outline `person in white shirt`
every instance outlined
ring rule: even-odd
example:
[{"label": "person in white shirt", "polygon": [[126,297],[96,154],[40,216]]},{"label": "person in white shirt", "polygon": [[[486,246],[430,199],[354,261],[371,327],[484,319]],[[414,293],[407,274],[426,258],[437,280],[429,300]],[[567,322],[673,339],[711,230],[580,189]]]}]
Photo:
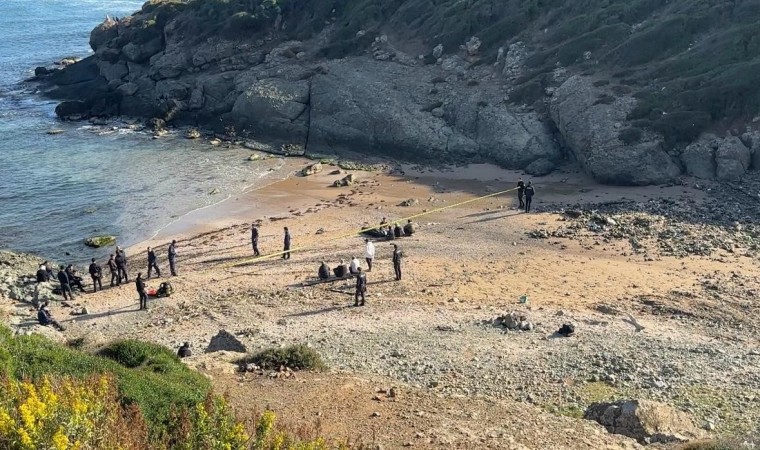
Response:
[{"label": "person in white shirt", "polygon": [[351,261],[349,266],[349,270],[350,274],[357,274],[359,271],[359,263],[356,257],[352,256]]},{"label": "person in white shirt", "polygon": [[372,264],[375,254],[375,247],[373,243],[369,239],[365,239],[366,246],[365,253],[365,259],[367,263],[368,267],[368,272],[372,270]]}]

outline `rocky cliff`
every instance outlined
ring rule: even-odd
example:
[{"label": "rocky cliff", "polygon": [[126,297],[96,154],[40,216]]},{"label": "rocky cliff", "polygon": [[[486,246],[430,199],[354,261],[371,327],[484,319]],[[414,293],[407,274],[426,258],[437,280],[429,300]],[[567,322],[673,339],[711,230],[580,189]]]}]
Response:
[{"label": "rocky cliff", "polygon": [[749,73],[735,71],[759,63],[760,45],[753,36],[760,10],[749,1],[717,5],[702,0],[568,2],[516,0],[431,1],[427,0],[346,1],[262,0],[150,0],[138,13],[120,20],[108,19],[92,31],[90,42],[95,55],[44,77],[50,96],[65,100],[56,111],[64,119],[123,115],[159,119],[152,122],[201,127],[228,138],[291,154],[366,153],[427,162],[487,161],[536,174],[548,173],[563,158],[573,159],[600,182],[616,184],[666,183],[683,174],[733,181],[755,166],[756,133],[751,129],[759,89]]}]

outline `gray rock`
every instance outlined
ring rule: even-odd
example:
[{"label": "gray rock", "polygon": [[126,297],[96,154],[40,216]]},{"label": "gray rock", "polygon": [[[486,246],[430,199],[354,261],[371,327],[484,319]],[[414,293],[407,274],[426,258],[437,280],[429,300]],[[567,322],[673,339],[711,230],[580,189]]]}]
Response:
[{"label": "gray rock", "polygon": [[681,159],[684,164],[687,174],[704,179],[714,179],[716,174],[715,151],[717,145],[716,141],[717,137],[713,135],[702,135],[700,139],[687,146],[681,154]]},{"label": "gray rock", "polygon": [[541,158],[536,160],[531,163],[525,168],[525,172],[531,175],[538,176],[542,176],[547,175],[552,172],[555,168],[555,164],[550,160],[545,158]]},{"label": "gray rock", "polygon": [[661,148],[661,137],[645,131],[640,141],[636,144],[626,145],[618,139],[618,130],[614,127],[614,123],[624,123],[628,115],[636,105],[636,99],[629,97],[618,97],[611,103],[596,101],[603,92],[593,86],[591,80],[580,76],[572,76],[556,89],[551,99],[550,110],[552,118],[567,146],[586,171],[598,181],[609,184],[626,185],[642,185],[666,183],[671,181],[681,173],[680,167]]},{"label": "gray rock", "polygon": [[83,118],[89,114],[89,107],[84,101],[65,101],[56,106],[55,112],[58,117],[64,119],[79,119]]},{"label": "gray rock", "polygon": [[441,57],[444,49],[442,44],[437,44],[439,45],[435,46],[432,52],[432,56],[437,59]]},{"label": "gray rock", "polygon": [[220,330],[211,340],[205,352],[210,353],[221,351],[228,351],[242,353],[246,353],[247,351],[246,347],[232,334],[224,330]]},{"label": "gray rock", "polygon": [[435,117],[439,118],[443,118],[445,114],[445,112],[443,108],[442,107],[438,107],[431,110],[431,114]]},{"label": "gray rock", "polygon": [[302,168],[301,174],[304,176],[308,176],[313,175],[322,171],[323,167],[321,163],[316,163],[308,166],[303,169]]},{"label": "gray rock", "polygon": [[290,140],[305,143],[308,130],[307,114],[310,92],[308,81],[290,81],[277,78],[252,81],[241,81],[236,84],[242,93],[238,95],[228,119],[241,123],[268,136],[286,138]]},{"label": "gray rock", "polygon": [[669,442],[681,442],[697,438],[703,437],[703,433],[694,423],[691,417],[686,413],[662,403],[645,400],[626,400],[613,403],[596,403],[589,405],[583,418],[595,421],[606,427],[609,432],[624,435],[635,439],[642,443]]},{"label": "gray rock", "polygon": [[482,44],[481,40],[477,36],[472,36],[465,44],[465,49],[469,56],[473,56],[477,55]]},{"label": "gray rock", "polygon": [[752,156],[749,149],[744,145],[738,137],[730,137],[724,139],[720,142],[715,154],[716,166],[716,176],[718,180],[725,181],[735,181],[740,179],[750,168]]}]

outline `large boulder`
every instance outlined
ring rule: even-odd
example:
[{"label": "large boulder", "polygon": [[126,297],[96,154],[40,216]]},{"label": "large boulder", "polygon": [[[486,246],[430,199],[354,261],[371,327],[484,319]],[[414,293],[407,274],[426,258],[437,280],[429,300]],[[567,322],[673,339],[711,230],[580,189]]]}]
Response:
[{"label": "large boulder", "polygon": [[750,151],[741,141],[738,137],[730,137],[724,139],[720,142],[715,154],[716,168],[716,176],[718,180],[725,181],[735,181],[740,179],[750,169],[752,155]]},{"label": "large boulder", "polygon": [[585,412],[584,418],[598,422],[602,425],[611,433],[624,435],[635,439],[642,443],[669,442],[681,442],[703,437],[704,433],[695,425],[691,417],[686,413],[663,403],[646,400],[625,400],[612,403],[595,403],[590,405]]},{"label": "large boulder", "polygon": [[536,160],[531,163],[525,168],[525,172],[531,175],[538,176],[542,176],[550,174],[554,170],[556,166],[552,161],[545,158],[541,158]]},{"label": "large boulder", "polygon": [[703,135],[696,141],[686,147],[681,155],[681,159],[684,165],[687,174],[698,178],[707,179],[714,179],[716,172],[715,152],[718,147],[718,138],[713,135]]},{"label": "large boulder", "polygon": [[93,51],[97,51],[104,47],[114,39],[118,37],[118,22],[108,17],[104,21],[93,29],[90,34],[89,44]]},{"label": "large boulder", "polygon": [[550,107],[551,117],[569,149],[587,172],[600,182],[619,185],[639,185],[658,184],[670,182],[681,173],[680,168],[661,147],[661,137],[645,131],[637,143],[626,144],[619,139],[619,131],[638,101],[632,97],[604,97],[605,93],[598,88],[594,87],[591,80],[580,76],[572,76],[556,89],[552,97]]},{"label": "large boulder", "polygon": [[55,112],[58,117],[62,119],[80,119],[86,117],[89,113],[89,107],[84,101],[65,101],[56,106]]},{"label": "large boulder", "polygon": [[211,340],[205,352],[206,353],[211,353],[221,351],[225,351],[241,353],[246,353],[247,351],[246,346],[232,334],[225,330],[220,330]]}]

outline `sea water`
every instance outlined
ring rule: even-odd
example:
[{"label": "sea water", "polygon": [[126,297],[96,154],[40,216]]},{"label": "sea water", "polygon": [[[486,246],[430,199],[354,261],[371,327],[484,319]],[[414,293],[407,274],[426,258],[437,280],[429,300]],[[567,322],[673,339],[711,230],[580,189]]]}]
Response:
[{"label": "sea water", "polygon": [[[254,184],[264,175],[265,167],[245,161],[250,152],[243,149],[220,149],[199,141],[170,136],[155,140],[151,136],[121,127],[93,126],[86,122],[68,123],[57,121],[54,112],[56,102],[36,96],[34,85],[22,81],[32,76],[35,66],[48,66],[66,56],[86,57],[91,51],[88,44],[89,32],[108,15],[122,17],[138,9],[143,2],[128,0],[1,0],[0,5],[0,248],[37,254],[62,263],[88,261],[90,257],[101,257],[112,249],[91,250],[83,245],[85,237],[101,234],[117,235],[119,244],[129,246],[151,237],[164,226],[191,211],[223,200]],[[55,129],[64,131],[53,135],[46,133]]]}]

